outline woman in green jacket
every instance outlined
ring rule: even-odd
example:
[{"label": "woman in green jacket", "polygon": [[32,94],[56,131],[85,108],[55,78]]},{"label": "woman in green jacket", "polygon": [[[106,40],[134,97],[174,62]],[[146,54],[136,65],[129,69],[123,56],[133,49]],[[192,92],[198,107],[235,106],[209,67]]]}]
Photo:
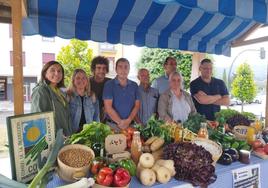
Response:
[{"label": "woman in green jacket", "polygon": [[61,128],[62,128],[65,136],[68,136],[72,134],[71,120],[70,119],[69,105],[60,89],[62,87],[64,87],[64,70],[62,66],[59,62],[55,61],[51,61],[46,63],[43,68],[41,72],[41,80],[33,90],[31,101],[31,112],[40,112],[53,111],[55,116],[55,123],[56,131]]}]

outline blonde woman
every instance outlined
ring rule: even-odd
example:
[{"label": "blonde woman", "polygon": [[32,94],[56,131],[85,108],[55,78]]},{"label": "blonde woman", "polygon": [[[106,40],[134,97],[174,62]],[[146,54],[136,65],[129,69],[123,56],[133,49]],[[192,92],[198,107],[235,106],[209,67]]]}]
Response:
[{"label": "blonde woman", "polygon": [[183,90],[182,83],[183,83],[183,79],[180,73],[178,72],[172,72],[169,78],[169,89],[164,92],[160,97],[158,105],[158,110],[159,118],[165,121],[170,122],[177,121],[183,122],[187,120],[189,114],[196,113],[196,110],[190,94]]},{"label": "blonde woman", "polygon": [[67,98],[69,102],[73,131],[75,132],[79,132],[83,129],[83,125],[87,123],[89,123],[93,121],[98,121],[99,123],[99,104],[97,99],[93,92],[90,91],[89,79],[85,71],[81,69],[76,69],[73,74],[72,77],[72,81],[70,86],[67,91]]}]

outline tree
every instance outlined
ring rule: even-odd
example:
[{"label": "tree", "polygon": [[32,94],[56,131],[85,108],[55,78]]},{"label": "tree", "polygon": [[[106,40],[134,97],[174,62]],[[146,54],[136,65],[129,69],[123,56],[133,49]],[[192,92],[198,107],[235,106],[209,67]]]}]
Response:
[{"label": "tree", "polygon": [[75,39],[71,39],[69,44],[66,46],[62,47],[60,51],[57,56],[57,60],[62,63],[65,73],[65,83],[67,87],[70,83],[71,77],[75,69],[80,68],[84,70],[85,70],[88,75],[91,73],[90,67],[93,53],[92,49],[88,48],[88,44],[86,41],[82,41]]},{"label": "tree", "polygon": [[189,87],[191,76],[192,59],[192,55],[188,54],[182,54],[180,51],[176,50],[167,49],[151,48],[144,48],[142,52],[141,58],[137,64],[137,68],[144,68],[148,69],[150,73],[151,81],[160,76],[164,74],[164,71],[163,64],[166,58],[169,56],[175,57],[178,63],[177,69],[181,72],[184,79],[184,85],[185,89],[188,89]]},{"label": "tree", "polygon": [[245,63],[243,63],[237,68],[236,72],[236,76],[232,84],[232,95],[242,101],[241,110],[243,113],[243,106],[245,102],[251,102],[255,97],[257,93],[256,84],[254,81],[254,75],[252,70],[249,64]]}]

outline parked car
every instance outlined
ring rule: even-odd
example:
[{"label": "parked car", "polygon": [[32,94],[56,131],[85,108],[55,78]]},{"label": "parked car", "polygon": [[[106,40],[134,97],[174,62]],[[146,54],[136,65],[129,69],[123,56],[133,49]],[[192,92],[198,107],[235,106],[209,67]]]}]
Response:
[{"label": "parked car", "polygon": [[235,98],[231,98],[230,101],[230,106],[239,105],[243,104],[242,103],[241,101]]},{"label": "parked car", "polygon": [[253,100],[253,101],[249,103],[254,103],[261,104],[262,102],[262,97],[259,95],[257,95]]}]

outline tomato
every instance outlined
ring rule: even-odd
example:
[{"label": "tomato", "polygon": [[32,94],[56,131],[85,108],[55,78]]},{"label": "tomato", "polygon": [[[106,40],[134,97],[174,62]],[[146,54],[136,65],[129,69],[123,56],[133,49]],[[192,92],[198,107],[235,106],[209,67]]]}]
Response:
[{"label": "tomato", "polygon": [[260,140],[256,140],[252,142],[252,146],[255,151],[256,149],[262,147],[263,145],[261,141]]},{"label": "tomato", "polygon": [[262,155],[266,155],[266,154],[263,147],[259,147],[261,148],[258,148],[254,151],[257,152],[257,153]]},{"label": "tomato", "polygon": [[264,150],[267,155],[268,155],[268,145],[267,143],[264,147]]}]

